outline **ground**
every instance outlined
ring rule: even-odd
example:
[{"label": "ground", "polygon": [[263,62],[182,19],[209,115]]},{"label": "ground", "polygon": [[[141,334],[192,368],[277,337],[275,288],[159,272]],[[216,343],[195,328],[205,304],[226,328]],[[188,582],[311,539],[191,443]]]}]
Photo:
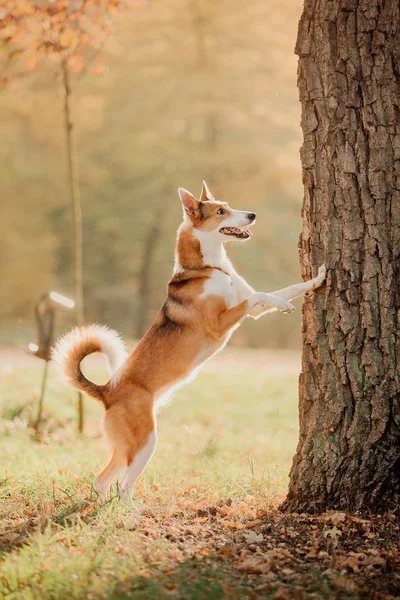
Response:
[{"label": "ground", "polygon": [[[288,473],[297,440],[297,377],[300,356],[292,353],[229,349],[211,361],[195,381],[184,388],[159,416],[159,445],[155,458],[135,489],[136,510],[123,506],[114,495],[104,504],[92,489],[92,481],[108,459],[100,432],[101,406],[91,399],[85,400],[86,420],[84,437],[76,433],[76,394],[58,382],[50,369],[43,424],[37,437],[32,428],[36,414],[43,363],[18,349],[0,349],[0,553],[0,598],[21,600],[182,598],[186,600],[266,598],[277,599],[386,599],[400,597],[399,524],[391,513],[380,517],[331,513],[318,516],[280,514],[278,507],[285,495]],[[101,364],[96,360],[86,367],[95,380],[105,379]]]}]

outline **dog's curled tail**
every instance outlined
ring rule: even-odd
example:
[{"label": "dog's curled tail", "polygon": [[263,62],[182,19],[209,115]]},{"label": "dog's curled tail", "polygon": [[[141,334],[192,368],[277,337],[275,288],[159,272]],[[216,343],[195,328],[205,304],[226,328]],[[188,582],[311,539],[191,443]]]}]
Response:
[{"label": "dog's curled tail", "polygon": [[70,385],[100,401],[108,408],[109,404],[105,393],[110,384],[99,385],[87,379],[81,370],[80,365],[83,359],[90,354],[98,352],[104,353],[108,359],[109,369],[111,375],[121,367],[127,356],[123,340],[117,332],[103,325],[96,324],[75,328],[60,339],[52,350],[52,358],[55,362],[59,372]]}]

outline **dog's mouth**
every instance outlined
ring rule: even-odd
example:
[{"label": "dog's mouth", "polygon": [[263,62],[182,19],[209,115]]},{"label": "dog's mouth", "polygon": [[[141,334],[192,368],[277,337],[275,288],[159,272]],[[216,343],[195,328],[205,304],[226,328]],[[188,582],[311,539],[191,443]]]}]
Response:
[{"label": "dog's mouth", "polygon": [[219,230],[223,235],[231,236],[240,239],[249,239],[252,237],[252,233],[250,230],[246,229],[241,229],[237,227],[224,227]]}]

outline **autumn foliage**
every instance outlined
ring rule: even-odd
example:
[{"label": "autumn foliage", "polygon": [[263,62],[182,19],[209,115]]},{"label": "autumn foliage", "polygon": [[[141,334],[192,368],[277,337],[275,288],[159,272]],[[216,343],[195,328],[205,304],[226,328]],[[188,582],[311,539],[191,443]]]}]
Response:
[{"label": "autumn foliage", "polygon": [[[92,0],[62,0],[55,2],[30,2],[26,0],[6,2],[0,13],[0,33],[2,45],[7,47],[7,62],[17,61],[15,76],[34,69],[45,59],[54,64],[59,64],[62,59],[66,60],[69,70],[78,73],[88,69],[95,75],[103,74],[105,68],[104,64],[95,58],[101,48],[104,38],[112,32],[113,14],[132,3],[128,0],[119,1],[115,0],[100,1]],[[7,83],[9,79],[8,68],[2,79],[2,83]]]}]

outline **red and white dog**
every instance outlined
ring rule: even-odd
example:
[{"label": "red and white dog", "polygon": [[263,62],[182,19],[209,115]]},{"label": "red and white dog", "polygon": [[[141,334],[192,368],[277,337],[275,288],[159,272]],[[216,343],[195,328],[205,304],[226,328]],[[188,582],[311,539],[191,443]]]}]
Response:
[{"label": "red and white dog", "polygon": [[[231,209],[227,203],[215,200],[204,181],[200,200],[181,187],[179,193],[184,212],[184,221],[178,229],[174,270],[168,285],[168,296],[151,327],[130,355],[125,352],[124,345],[117,333],[101,325],[93,325],[73,330],[59,341],[52,355],[71,385],[102,402],[105,408],[105,432],[112,449],[111,461],[94,481],[95,490],[105,498],[114,478],[125,469],[119,488],[119,495],[126,502],[130,502],[134,485],[153,455],[157,444],[156,409],[166,402],[172,390],[194,376],[205,362],[214,354],[223,348],[234,331],[247,316],[257,318],[276,309],[288,314],[295,309],[289,301],[323,285],[326,275],[325,266],[320,267],[316,278],[270,293],[257,292],[236,272],[226,254],[224,243],[230,240],[248,240],[253,234],[246,228],[255,223],[256,213]],[[102,351],[107,357],[110,365],[111,379],[104,385],[98,385],[88,380],[81,371],[80,363],[88,354]]]}]

